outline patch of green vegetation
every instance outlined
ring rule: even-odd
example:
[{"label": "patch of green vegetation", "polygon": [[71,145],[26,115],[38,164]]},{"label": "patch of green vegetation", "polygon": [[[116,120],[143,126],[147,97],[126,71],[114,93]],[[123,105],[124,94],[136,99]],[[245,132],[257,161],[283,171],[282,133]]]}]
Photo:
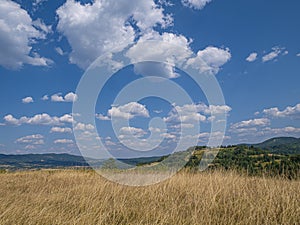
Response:
[{"label": "patch of green vegetation", "polygon": [[[278,176],[276,175],[284,176],[291,179],[299,178],[300,170],[300,155],[290,155],[276,154],[251,146],[245,146],[236,146],[224,147],[220,149],[218,154],[214,160],[209,166],[209,169],[213,170],[214,169],[236,170],[247,173],[249,175],[263,175]],[[186,167],[192,169],[196,169],[199,165],[204,151],[202,150],[195,150],[193,154],[187,163]]]}]

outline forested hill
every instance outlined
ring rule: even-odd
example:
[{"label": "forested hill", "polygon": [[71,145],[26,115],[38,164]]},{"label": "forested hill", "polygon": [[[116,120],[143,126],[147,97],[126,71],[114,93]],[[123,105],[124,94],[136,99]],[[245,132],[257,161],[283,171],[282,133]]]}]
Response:
[{"label": "forested hill", "polygon": [[[263,150],[267,150],[272,153],[281,154],[300,154],[300,138],[288,137],[277,137],[265,141],[261,143],[252,145],[257,148],[259,148]],[[250,146],[252,146],[251,145],[247,145]]]}]

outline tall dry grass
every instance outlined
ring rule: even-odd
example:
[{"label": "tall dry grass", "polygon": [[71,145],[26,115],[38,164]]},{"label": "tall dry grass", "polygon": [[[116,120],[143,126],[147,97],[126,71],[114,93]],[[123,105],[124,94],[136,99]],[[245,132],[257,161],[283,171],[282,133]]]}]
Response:
[{"label": "tall dry grass", "polygon": [[183,172],[162,183],[146,187],[131,187],[119,185],[108,181],[91,172],[87,172],[67,170],[68,171],[43,171],[10,173],[0,175],[0,224],[84,224],[88,225],[101,224],[147,224],[151,225],[160,224],[180,225],[191,224],[300,224],[300,182],[274,178],[265,178],[249,177],[230,172],[195,173],[195,174]]}]

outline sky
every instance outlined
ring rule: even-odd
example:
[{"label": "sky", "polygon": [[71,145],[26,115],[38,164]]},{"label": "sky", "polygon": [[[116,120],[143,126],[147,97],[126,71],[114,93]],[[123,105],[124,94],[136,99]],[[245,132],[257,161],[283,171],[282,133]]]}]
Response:
[{"label": "sky", "polygon": [[[164,0],[121,0],[117,1],[105,0],[31,0],[2,0],[0,4],[0,140],[0,154],[61,153],[80,154],[93,148],[104,148],[116,157],[145,156],[171,153],[177,147],[184,148],[192,144],[209,145],[209,138],[215,138],[219,144],[228,145],[240,143],[258,143],[269,138],[284,136],[300,137],[300,13],[300,2],[295,0],[284,1],[272,0],[259,1],[183,0],[170,1]],[[104,83],[105,73],[110,73],[109,79]],[[92,79],[82,87],[87,77]]]}]

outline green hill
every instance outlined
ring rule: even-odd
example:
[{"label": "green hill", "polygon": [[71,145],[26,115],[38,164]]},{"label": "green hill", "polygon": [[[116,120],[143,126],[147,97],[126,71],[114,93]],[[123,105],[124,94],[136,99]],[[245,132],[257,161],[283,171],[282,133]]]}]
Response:
[{"label": "green hill", "polygon": [[253,146],[261,149],[270,151],[271,153],[284,154],[300,154],[300,138],[288,137],[276,137],[278,138],[273,138],[265,141],[261,143],[253,145]]},{"label": "green hill", "polygon": [[[277,154],[273,153],[251,146],[241,145],[243,146],[232,146],[228,147],[220,148],[218,154],[211,164],[210,162],[208,169],[214,170],[215,169],[219,169],[232,170],[232,169],[246,173],[249,175],[267,175],[274,176],[281,175],[291,179],[299,178],[300,172],[300,154],[296,155]],[[192,156],[186,166],[187,167],[193,170],[197,168],[202,158],[202,156],[205,150],[195,150]]]}]

